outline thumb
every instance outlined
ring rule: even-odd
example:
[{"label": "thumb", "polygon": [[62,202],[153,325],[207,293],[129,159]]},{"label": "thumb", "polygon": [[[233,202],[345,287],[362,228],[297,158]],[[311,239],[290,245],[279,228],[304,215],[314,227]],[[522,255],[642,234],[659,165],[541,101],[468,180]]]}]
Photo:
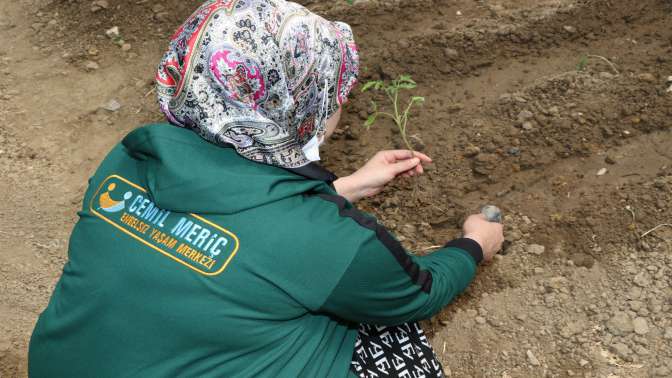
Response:
[{"label": "thumb", "polygon": [[399,174],[409,170],[412,169],[417,166],[420,162],[419,158],[414,158],[410,159],[402,160],[390,165],[391,170],[392,172],[395,176]]}]

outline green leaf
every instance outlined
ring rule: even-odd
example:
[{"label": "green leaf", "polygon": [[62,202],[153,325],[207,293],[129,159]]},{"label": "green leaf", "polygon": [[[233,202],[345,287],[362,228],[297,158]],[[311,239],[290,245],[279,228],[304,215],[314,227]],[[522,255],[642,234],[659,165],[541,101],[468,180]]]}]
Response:
[{"label": "green leaf", "polygon": [[588,59],[587,55],[583,55],[585,56],[582,56],[578,64],[577,65],[577,71],[584,71],[588,63]]},{"label": "green leaf", "polygon": [[378,106],[376,102],[375,101],[371,101],[371,104],[374,112],[377,112],[378,110]]},{"label": "green leaf", "polygon": [[415,103],[423,103],[425,102],[425,98],[420,96],[413,96],[411,99],[412,102]]},{"label": "green leaf", "polygon": [[372,88],[377,89],[375,90],[379,89],[382,84],[382,82],[380,81],[370,81],[366,83],[365,83],[361,90],[363,92],[367,91]]},{"label": "green leaf", "polygon": [[368,116],[367,120],[365,122],[364,126],[367,128],[371,127],[374,123],[376,120],[378,113],[376,112]]},{"label": "green leaf", "polygon": [[410,75],[401,75],[398,79],[397,81],[400,82],[408,83],[413,84],[417,84],[411,77]]},{"label": "green leaf", "polygon": [[413,89],[417,87],[418,86],[414,83],[405,82],[403,83],[399,83],[397,86],[398,88],[403,89]]}]

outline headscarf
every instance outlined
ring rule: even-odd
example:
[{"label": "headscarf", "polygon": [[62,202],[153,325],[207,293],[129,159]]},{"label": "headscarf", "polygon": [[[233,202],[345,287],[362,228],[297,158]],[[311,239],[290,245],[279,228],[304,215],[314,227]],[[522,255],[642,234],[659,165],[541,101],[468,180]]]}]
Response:
[{"label": "headscarf", "polygon": [[206,2],[176,31],[160,64],[156,78],[159,104],[170,123],[195,130],[205,139],[217,144],[232,145],[244,158],[267,164],[287,168],[303,167],[313,161],[303,149],[323,139],[326,121],[346,100],[357,80],[359,59],[351,28],[345,23],[328,21],[298,4],[282,0],[211,0]]}]

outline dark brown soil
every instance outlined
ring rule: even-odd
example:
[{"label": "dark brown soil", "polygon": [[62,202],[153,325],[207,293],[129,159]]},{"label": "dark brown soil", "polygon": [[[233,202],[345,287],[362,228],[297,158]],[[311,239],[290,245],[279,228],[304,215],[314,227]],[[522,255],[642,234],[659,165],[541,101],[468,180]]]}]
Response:
[{"label": "dark brown soil", "polygon": [[[672,2],[664,0],[453,0],[359,1],[349,7],[345,1],[309,1],[307,6],[326,17],[351,23],[362,54],[362,80],[387,79],[409,73],[418,83],[416,94],[426,97],[426,104],[414,112],[410,126],[417,148],[435,159],[427,174],[414,181],[401,181],[360,205],[393,229],[409,249],[425,254],[458,234],[462,218],[488,202],[501,206],[506,214],[508,253],[483,269],[466,294],[426,325],[447,373],[459,377],[617,377],[672,376],[672,228],[664,226],[642,238],[643,233],[659,224],[672,223],[672,90]],[[11,253],[2,256],[0,322],[0,376],[25,376],[25,350],[34,321],[46,302],[65,259],[67,239],[87,178],[111,146],[125,133],[143,123],[161,119],[151,89],[154,69],[175,27],[201,2],[171,0],[161,2],[110,0],[108,8],[92,12],[92,1],[34,0],[0,4],[0,35],[9,48],[0,51],[0,187],[6,198],[0,209],[0,241]],[[378,150],[402,146],[390,123],[382,122],[367,131],[363,128],[372,94],[356,92],[347,106],[341,128],[325,150],[325,164],[339,174],[351,173]],[[647,321],[649,331],[640,334],[615,331],[610,319],[620,313]],[[107,37],[104,31],[116,25],[132,48],[124,52]],[[118,113],[101,110],[99,106],[113,98],[123,104]],[[531,253],[530,244],[546,246],[543,255]]]}]

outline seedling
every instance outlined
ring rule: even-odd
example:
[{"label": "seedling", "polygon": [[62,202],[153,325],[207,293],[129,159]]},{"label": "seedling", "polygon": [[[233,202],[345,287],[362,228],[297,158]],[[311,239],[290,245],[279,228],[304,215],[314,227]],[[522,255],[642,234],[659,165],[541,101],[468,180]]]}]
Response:
[{"label": "seedling", "polygon": [[393,108],[393,112],[389,112],[381,111],[378,103],[372,100],[373,113],[369,115],[364,125],[368,129],[375,123],[379,116],[385,116],[391,118],[398,129],[404,143],[409,150],[414,151],[414,150],[408,139],[407,128],[411,108],[416,104],[420,105],[425,101],[424,97],[416,96],[411,96],[402,111],[400,104],[400,90],[411,90],[417,88],[417,83],[411,79],[410,75],[400,75],[397,79],[387,82],[380,80],[366,82],[362,88],[362,93],[371,90],[382,91],[386,94],[390,102],[389,106]]},{"label": "seedling", "polygon": [[616,65],[606,58],[602,56],[589,54],[587,55],[583,55],[580,59],[579,63],[577,65],[577,71],[585,71],[588,65],[590,59],[597,59],[607,63],[616,75],[620,75],[619,71],[616,66]]},{"label": "seedling", "polygon": [[578,64],[577,65],[577,71],[584,71],[586,68],[588,64],[588,56],[584,55],[585,56],[582,56]]}]

